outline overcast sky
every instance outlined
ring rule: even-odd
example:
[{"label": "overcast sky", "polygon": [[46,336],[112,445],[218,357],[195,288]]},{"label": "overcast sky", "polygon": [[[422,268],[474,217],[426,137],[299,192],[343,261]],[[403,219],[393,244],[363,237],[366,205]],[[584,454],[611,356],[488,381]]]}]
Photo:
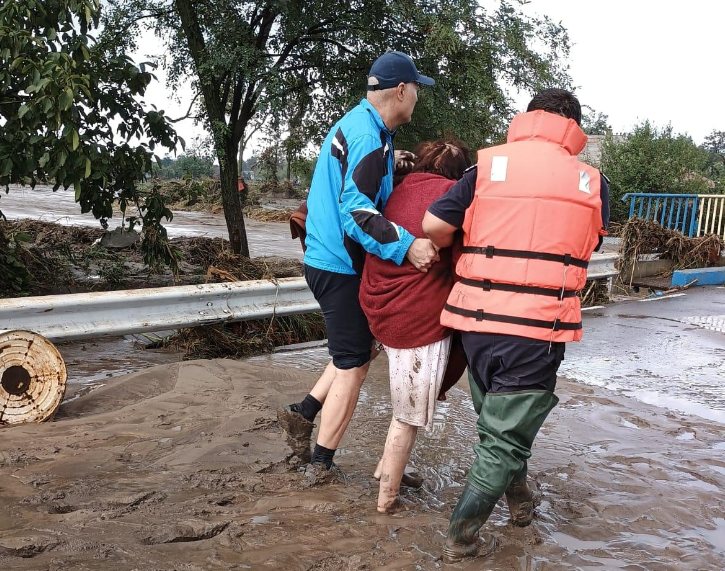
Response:
[{"label": "overcast sky", "polygon": [[628,131],[638,120],[651,119],[660,126],[671,122],[676,131],[689,133],[698,145],[713,129],[725,130],[723,54],[722,34],[725,23],[725,3],[720,0],[690,0],[686,2],[667,2],[651,0],[610,0],[594,2],[578,0],[533,0],[525,9],[529,13],[545,14],[556,21],[561,21],[569,32],[571,43],[570,71],[581,102],[608,114],[614,131]]},{"label": "overcast sky", "polygon": [[[725,130],[725,119],[722,32],[725,21],[725,3],[720,0],[692,0],[674,3],[651,0],[613,0],[593,2],[582,0],[532,0],[524,9],[528,14],[543,14],[563,23],[569,33],[572,46],[569,63],[571,75],[581,102],[609,115],[610,123],[616,132],[628,131],[637,122],[648,118],[661,127],[671,122],[676,132],[688,132],[699,145],[713,129]],[[169,117],[185,115],[191,96],[187,89],[174,94],[157,82],[147,94],[146,100],[167,111]],[[203,132],[190,121],[177,123],[177,129],[189,144]],[[147,37],[134,57],[137,62],[161,49],[154,38]],[[529,96],[522,95],[516,99],[524,107]],[[173,101],[173,94],[181,98],[179,104]],[[156,74],[164,81],[163,71]]]}]

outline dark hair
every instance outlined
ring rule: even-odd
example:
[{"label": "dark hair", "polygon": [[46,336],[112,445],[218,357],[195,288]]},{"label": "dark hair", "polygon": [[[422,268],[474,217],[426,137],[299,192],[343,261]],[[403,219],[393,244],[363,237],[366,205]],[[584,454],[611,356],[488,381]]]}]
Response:
[{"label": "dark hair", "polygon": [[533,97],[527,108],[527,112],[531,111],[540,110],[560,115],[575,120],[578,125],[581,125],[582,118],[581,105],[577,98],[570,92],[562,89],[550,88],[542,91]]},{"label": "dark hair", "polygon": [[436,174],[452,180],[457,180],[461,178],[465,170],[471,166],[470,152],[468,148],[463,142],[452,139],[421,143],[416,150],[417,160],[412,172],[422,172]]},{"label": "dark hair", "polygon": [[401,183],[405,177],[413,171],[417,158],[414,153],[403,150],[395,150],[394,157],[395,161],[394,162],[393,187],[394,187]]}]

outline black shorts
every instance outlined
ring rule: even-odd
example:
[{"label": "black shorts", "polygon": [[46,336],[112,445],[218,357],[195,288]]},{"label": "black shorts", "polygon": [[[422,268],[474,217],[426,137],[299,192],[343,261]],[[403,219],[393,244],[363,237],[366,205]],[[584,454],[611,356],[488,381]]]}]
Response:
[{"label": "black shorts", "polygon": [[327,329],[329,353],[336,368],[345,370],[363,366],[370,361],[373,336],[359,302],[359,291],[361,280],[359,276],[335,273],[304,265],[304,276],[315,298],[321,307]]},{"label": "black shorts", "polygon": [[553,392],[556,386],[557,372],[564,357],[565,343],[561,342],[550,343],[545,341],[517,336],[485,333],[461,332],[462,339],[469,365],[469,369],[479,388],[486,393],[500,393],[530,390],[544,390]]}]

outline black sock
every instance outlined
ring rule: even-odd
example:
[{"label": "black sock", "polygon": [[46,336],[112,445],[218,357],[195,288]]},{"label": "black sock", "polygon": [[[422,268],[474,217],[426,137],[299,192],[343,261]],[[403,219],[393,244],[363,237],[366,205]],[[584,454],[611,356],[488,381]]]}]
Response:
[{"label": "black sock", "polygon": [[322,405],[317,399],[310,394],[308,394],[303,400],[302,402],[297,405],[297,410],[307,421],[313,422],[321,409]]},{"label": "black sock", "polygon": [[311,459],[311,463],[323,463],[329,470],[333,463],[333,458],[336,451],[335,449],[328,449],[317,444],[316,443]]}]

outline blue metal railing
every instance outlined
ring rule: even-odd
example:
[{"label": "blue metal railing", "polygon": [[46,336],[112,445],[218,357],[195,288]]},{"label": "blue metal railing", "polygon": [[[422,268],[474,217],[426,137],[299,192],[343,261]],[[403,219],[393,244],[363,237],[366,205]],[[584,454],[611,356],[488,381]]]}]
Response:
[{"label": "blue metal railing", "polygon": [[636,216],[643,219],[656,221],[666,228],[677,230],[690,237],[699,234],[698,214],[700,202],[704,195],[690,194],[642,193],[627,193],[622,198],[623,203],[629,200],[629,218]]}]

